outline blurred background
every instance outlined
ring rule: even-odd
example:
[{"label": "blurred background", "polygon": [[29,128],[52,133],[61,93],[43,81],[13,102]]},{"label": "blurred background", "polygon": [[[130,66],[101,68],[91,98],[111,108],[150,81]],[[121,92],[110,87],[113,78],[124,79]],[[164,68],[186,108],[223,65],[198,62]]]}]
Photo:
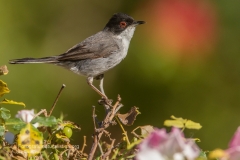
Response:
[{"label": "blurred background", "polygon": [[[86,78],[77,75],[60,67],[44,64],[8,65],[8,60],[17,58],[30,57],[40,57],[61,54],[77,43],[102,29],[113,14],[117,12],[123,12],[129,14],[137,20],[143,20],[147,23],[138,27],[132,40],[127,57],[116,67],[105,74],[105,91],[109,98],[116,100],[118,94],[122,96],[124,107],[120,113],[125,113],[133,106],[138,106],[141,112],[134,125],[125,129],[129,131],[138,126],[150,124],[162,128],[164,119],[169,119],[171,115],[186,118],[198,122],[204,127],[200,130],[185,130],[186,137],[200,138],[201,142],[197,144],[204,150],[211,150],[215,148],[226,148],[234,132],[240,124],[240,19],[240,1],[206,0],[124,0],[120,1],[104,0],[84,1],[80,0],[62,1],[39,1],[23,0],[19,1],[0,1],[0,65],[7,64],[10,71],[7,76],[1,76],[2,80],[6,82],[11,91],[4,98],[25,102],[27,110],[33,108],[37,111],[43,108],[50,109],[63,82],[66,86],[52,115],[59,117],[62,111],[65,116],[65,120],[70,120],[80,124],[82,132],[75,132],[73,138],[73,144],[82,145],[83,136],[87,135],[88,144],[89,148],[93,131],[92,112],[92,105],[96,106],[96,113],[99,119],[103,118],[104,108],[98,105],[97,100],[101,98],[87,85]],[[13,117],[22,107],[11,105],[5,105],[1,107],[10,108]],[[122,132],[118,126],[113,126],[113,131],[120,137]],[[93,84],[98,86],[98,81]]]}]

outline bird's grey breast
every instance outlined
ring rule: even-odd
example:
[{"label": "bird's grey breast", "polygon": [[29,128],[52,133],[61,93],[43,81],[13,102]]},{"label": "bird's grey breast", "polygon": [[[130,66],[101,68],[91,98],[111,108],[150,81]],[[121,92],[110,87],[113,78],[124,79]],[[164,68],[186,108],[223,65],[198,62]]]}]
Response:
[{"label": "bird's grey breast", "polygon": [[124,59],[126,57],[130,43],[131,39],[132,39],[135,29],[135,27],[130,26],[118,35],[114,36],[114,38],[116,42],[120,48],[121,52],[118,54],[120,54],[122,59]]}]

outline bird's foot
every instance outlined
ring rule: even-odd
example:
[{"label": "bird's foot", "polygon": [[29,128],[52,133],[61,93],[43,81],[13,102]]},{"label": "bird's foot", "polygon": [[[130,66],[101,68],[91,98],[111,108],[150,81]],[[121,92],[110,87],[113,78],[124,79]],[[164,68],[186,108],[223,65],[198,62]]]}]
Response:
[{"label": "bird's foot", "polygon": [[108,97],[103,97],[97,102],[101,105],[107,105],[112,106],[112,104],[113,100],[111,99],[106,98]]}]

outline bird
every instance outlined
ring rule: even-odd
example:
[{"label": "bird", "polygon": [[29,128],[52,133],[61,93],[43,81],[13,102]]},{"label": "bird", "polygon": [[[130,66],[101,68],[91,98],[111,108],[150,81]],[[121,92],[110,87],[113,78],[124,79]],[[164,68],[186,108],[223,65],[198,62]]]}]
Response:
[{"label": "bird", "polygon": [[[104,91],[103,84],[104,77],[104,73],[111,69],[117,65],[127,56],[129,45],[134,33],[136,26],[140,25],[145,23],[145,21],[136,21],[130,16],[124,13],[115,13],[109,20],[103,29],[95,34],[87,38],[81,42],[75,45],[62,54],[58,55],[40,58],[28,58],[14,59],[9,61],[10,64],[16,64],[39,63],[43,63],[52,64],[63,67],[77,74],[87,77],[87,82],[95,92],[96,91],[103,99],[108,99]],[[100,90],[93,85],[93,79],[100,80]]]}]

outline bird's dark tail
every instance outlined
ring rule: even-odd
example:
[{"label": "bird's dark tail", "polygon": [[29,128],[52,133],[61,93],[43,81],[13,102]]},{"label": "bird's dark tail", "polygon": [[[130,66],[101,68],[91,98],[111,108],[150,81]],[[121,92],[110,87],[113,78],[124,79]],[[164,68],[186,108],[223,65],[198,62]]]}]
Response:
[{"label": "bird's dark tail", "polygon": [[14,59],[9,61],[10,64],[19,64],[34,63],[55,63],[59,61],[57,60],[56,56],[54,56],[52,57],[36,58],[30,58]]}]

